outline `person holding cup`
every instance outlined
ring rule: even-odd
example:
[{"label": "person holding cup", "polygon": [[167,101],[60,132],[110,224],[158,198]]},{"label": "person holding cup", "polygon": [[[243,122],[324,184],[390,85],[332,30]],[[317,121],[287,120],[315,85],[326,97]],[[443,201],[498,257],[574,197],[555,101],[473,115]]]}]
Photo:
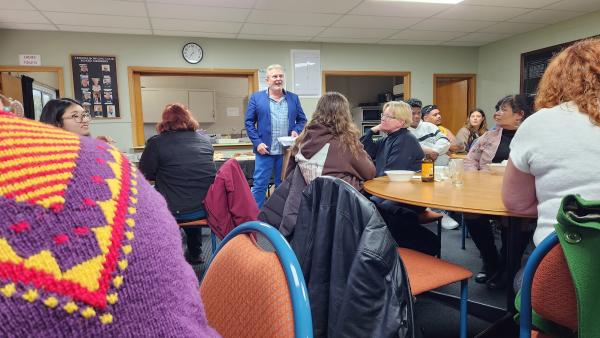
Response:
[{"label": "person holding cup", "polygon": [[[493,116],[497,127],[484,133],[471,148],[464,162],[464,171],[489,171],[488,164],[493,163],[500,163],[508,159],[510,150],[509,146],[519,126],[531,113],[531,109],[526,97],[522,95],[509,95],[499,100],[496,106],[496,111]],[[505,281],[504,274],[504,263],[501,258],[505,256],[506,244],[506,234],[502,228],[502,247],[499,255],[495,244],[493,232],[489,216],[473,214],[465,214],[464,219],[472,238],[482,257],[483,266],[480,272],[476,274],[475,281],[479,283],[485,283],[491,289],[500,288]],[[521,256],[528,242],[530,235],[523,237],[519,244],[519,251],[517,257]]]}]

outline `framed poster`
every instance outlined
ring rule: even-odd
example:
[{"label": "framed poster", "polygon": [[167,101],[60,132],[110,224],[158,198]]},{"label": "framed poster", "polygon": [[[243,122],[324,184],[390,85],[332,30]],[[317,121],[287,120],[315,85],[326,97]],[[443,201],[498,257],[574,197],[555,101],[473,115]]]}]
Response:
[{"label": "framed poster", "polygon": [[116,64],[116,56],[101,56],[71,55],[74,90],[75,99],[82,103],[85,110],[91,114],[92,118],[96,119],[109,118],[120,118],[118,99],[118,90]]}]

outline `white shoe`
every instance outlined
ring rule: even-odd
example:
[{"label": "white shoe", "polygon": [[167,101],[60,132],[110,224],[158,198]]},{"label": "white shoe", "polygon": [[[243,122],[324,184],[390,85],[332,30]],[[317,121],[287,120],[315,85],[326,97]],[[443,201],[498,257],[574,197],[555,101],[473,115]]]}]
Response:
[{"label": "white shoe", "polygon": [[459,223],[452,218],[446,214],[445,213],[442,219],[441,226],[445,229],[451,230],[455,229],[459,227]]}]

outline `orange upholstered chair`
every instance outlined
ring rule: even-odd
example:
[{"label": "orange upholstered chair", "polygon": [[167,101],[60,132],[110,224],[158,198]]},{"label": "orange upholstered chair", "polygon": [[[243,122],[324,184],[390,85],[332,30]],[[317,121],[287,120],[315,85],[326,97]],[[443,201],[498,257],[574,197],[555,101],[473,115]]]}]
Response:
[{"label": "orange upholstered chair", "polygon": [[[305,283],[295,255],[281,234],[274,228],[264,223],[256,222],[248,222],[236,228],[228,234],[222,242],[207,271],[200,288],[209,324],[225,337],[312,337],[312,321]],[[258,231],[263,234],[265,229],[271,231],[266,237],[275,248],[275,252],[266,251],[259,247],[253,237],[245,232]]]},{"label": "orange upholstered chair", "polygon": [[420,252],[411,249],[403,248],[398,248],[398,252],[404,264],[406,269],[411,290],[413,296],[417,296],[425,292],[430,291],[442,286],[451,284],[460,281],[461,285],[460,316],[460,338],[466,338],[467,334],[467,309],[468,291],[467,287],[468,281],[472,276],[472,272],[463,267]]},{"label": "orange upholstered chair", "polygon": [[578,329],[577,304],[576,294],[565,256],[555,233],[546,238],[543,242],[539,244],[529,258],[524,271],[521,293],[521,310],[520,314],[521,326],[520,337],[535,337],[542,338],[550,336],[538,331],[531,331],[531,307],[542,318],[560,325],[574,332]]}]

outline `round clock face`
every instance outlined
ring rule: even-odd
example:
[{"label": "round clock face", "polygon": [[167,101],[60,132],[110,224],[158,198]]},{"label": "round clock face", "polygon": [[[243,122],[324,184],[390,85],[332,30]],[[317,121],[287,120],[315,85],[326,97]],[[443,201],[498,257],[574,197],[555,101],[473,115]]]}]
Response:
[{"label": "round clock face", "polygon": [[182,52],[182,54],[184,58],[188,63],[195,64],[199,63],[202,60],[203,56],[203,51],[201,47],[197,44],[195,43],[188,43],[183,47]]}]

